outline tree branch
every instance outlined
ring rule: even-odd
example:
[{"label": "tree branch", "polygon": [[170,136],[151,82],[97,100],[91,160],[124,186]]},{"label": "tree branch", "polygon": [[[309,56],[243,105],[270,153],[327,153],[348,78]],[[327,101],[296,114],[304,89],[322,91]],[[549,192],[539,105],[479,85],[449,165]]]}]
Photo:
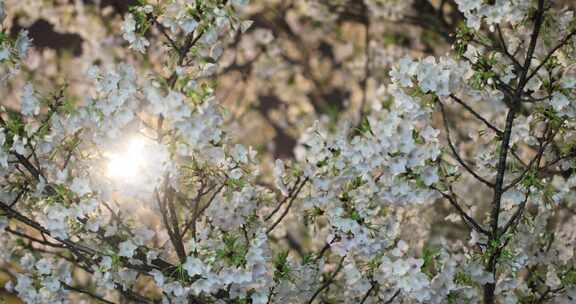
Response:
[{"label": "tree branch", "polygon": [[503,132],[495,126],[489,122],[483,117],[458,97],[453,94],[450,94],[450,97],[455,101],[461,105],[479,120],[483,122],[486,126],[494,131],[498,136],[502,136]]},{"label": "tree branch", "polygon": [[307,303],[312,304],[316,297],[318,297],[323,290],[327,288],[334,282],[335,278],[341,270],[342,269],[344,260],[346,256],[343,256],[340,260],[336,270],[331,274],[330,278],[328,278],[324,284],[317,290],[316,291],[311,298]]},{"label": "tree branch", "polygon": [[297,189],[293,194],[293,195],[289,201],[288,205],[285,209],[283,213],[281,215],[274,223],[271,227],[269,227],[266,233],[266,234],[270,234],[277,226],[283,219],[287,214],[291,207],[293,203],[304,186],[308,181],[310,177],[306,177],[301,183],[299,187]]},{"label": "tree branch", "polygon": [[447,199],[450,203],[456,210],[464,222],[472,229],[482,234],[487,235],[491,234],[487,230],[482,227],[471,217],[466,213],[457,201],[453,194],[450,195],[433,186],[430,187],[440,193],[443,197]]},{"label": "tree branch", "polygon": [[453,155],[460,164],[468,172],[479,181],[491,188],[495,185],[488,181],[476,173],[462,158],[459,154],[454,145],[451,139],[449,124],[448,118],[443,105],[441,101],[437,100],[440,107],[444,123],[444,127],[446,132],[446,138]]}]

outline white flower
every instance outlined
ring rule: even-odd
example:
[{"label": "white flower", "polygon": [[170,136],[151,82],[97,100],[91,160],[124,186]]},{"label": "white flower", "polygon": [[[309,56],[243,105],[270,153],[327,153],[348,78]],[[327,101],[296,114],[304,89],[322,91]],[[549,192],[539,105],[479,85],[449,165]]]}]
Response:
[{"label": "white flower", "polygon": [[390,172],[392,175],[393,176],[400,174],[406,171],[407,160],[404,158],[398,158],[400,159],[395,159],[390,165]]},{"label": "white flower", "polygon": [[10,50],[9,48],[4,46],[0,46],[0,61],[2,61],[9,58],[10,56]]},{"label": "white flower", "polygon": [[430,282],[427,276],[420,271],[424,260],[411,258],[403,259],[399,259],[395,261],[391,261],[388,257],[384,257],[383,261],[379,268],[379,270],[375,275],[375,280],[384,285],[388,282],[393,283],[410,297],[417,299],[419,301],[427,300],[430,296],[429,285],[430,287]]},{"label": "white flower", "polygon": [[15,48],[17,52],[19,57],[22,59],[26,58],[28,48],[29,48],[31,40],[28,37],[28,30],[24,30],[19,32],[18,36],[15,43]]},{"label": "white flower", "polygon": [[348,285],[352,285],[361,280],[362,279],[362,275],[356,266],[352,263],[349,263],[345,265],[343,269],[346,279]]},{"label": "white flower", "polygon": [[87,222],[85,228],[92,232],[97,232],[100,228],[101,224],[101,220],[95,217],[90,217]]},{"label": "white flower", "polygon": [[142,245],[154,237],[155,233],[154,231],[144,226],[139,226],[134,229],[135,241],[138,244]]},{"label": "white flower", "polygon": [[554,92],[550,101],[550,102],[552,106],[557,112],[561,112],[564,108],[570,104],[570,102],[568,98],[563,94],[558,92]]},{"label": "white flower", "polygon": [[437,171],[438,170],[434,167],[427,167],[424,171],[421,176],[426,186],[430,186],[439,181],[439,177]]},{"label": "white flower", "polygon": [[8,218],[4,217],[0,217],[0,232],[4,230],[4,229],[8,227],[9,223],[9,222]]},{"label": "white flower", "polygon": [[466,266],[467,274],[476,282],[483,285],[489,283],[493,283],[494,279],[493,275],[489,272],[485,271],[484,267],[480,263],[474,262],[471,263]]},{"label": "white flower", "polygon": [[236,144],[233,149],[232,152],[232,156],[233,158],[236,162],[245,164],[248,163],[248,152],[244,146],[239,144]]},{"label": "white flower", "polygon": [[198,24],[198,23],[195,19],[190,17],[191,18],[185,18],[181,20],[180,20],[179,24],[183,31],[187,34],[188,34],[192,32],[197,28]]},{"label": "white flower", "polygon": [[53,293],[57,292],[57,291],[61,290],[61,284],[59,280],[57,278],[53,277],[48,277],[43,280],[43,286],[49,291]]},{"label": "white flower", "polygon": [[158,287],[162,288],[164,286],[165,278],[163,274],[159,270],[155,269],[150,272],[150,273]]},{"label": "white flower", "polygon": [[14,141],[12,147],[12,151],[14,151],[19,154],[23,155],[27,153],[27,148],[26,148],[28,141],[26,137],[20,137],[19,135],[15,135],[14,137]]},{"label": "white flower", "polygon": [[248,4],[249,4],[250,0],[232,0],[232,4],[239,6],[244,6]]},{"label": "white flower", "polygon": [[16,274],[17,283],[14,289],[23,300],[28,303],[37,303],[38,293],[34,287],[33,280],[29,277],[25,275],[21,274]]},{"label": "white flower", "polygon": [[122,24],[121,28],[124,33],[124,35],[131,34],[133,34],[136,29],[136,22],[133,15],[131,14],[127,14],[123,23]]},{"label": "white flower", "polygon": [[89,193],[92,191],[90,187],[88,179],[76,177],[73,181],[71,186],[69,188],[79,196],[84,196],[84,195]]},{"label": "white flower", "polygon": [[130,239],[119,244],[119,251],[118,255],[122,257],[126,257],[130,258],[133,257],[134,253],[137,248],[137,247]]},{"label": "white flower", "polygon": [[146,46],[149,46],[149,41],[145,38],[139,35],[135,32],[136,28],[136,22],[132,14],[128,14],[125,19],[123,23],[121,28],[123,32],[123,38],[127,40],[130,44],[130,48],[140,52],[145,53]]},{"label": "white flower", "polygon": [[151,250],[146,253],[146,260],[148,264],[152,263],[152,261],[158,258],[158,252],[154,250]]},{"label": "white flower", "polygon": [[423,91],[427,92],[429,91],[437,93],[440,96],[446,96],[450,94],[449,89],[450,73],[448,70],[444,70],[442,66],[437,63],[435,58],[430,56],[426,58],[418,64],[417,77],[419,84]]},{"label": "white flower", "polygon": [[4,0],[0,0],[0,24],[3,23],[4,20],[6,16],[6,13]]},{"label": "white flower", "polygon": [[463,12],[475,10],[480,8],[482,3],[481,1],[471,0],[457,0],[455,1],[458,5],[459,10]]},{"label": "white flower", "polygon": [[3,146],[5,143],[5,139],[6,139],[4,131],[1,127],[0,129],[0,168],[7,168],[8,166],[8,153],[5,152]]},{"label": "white flower", "polygon": [[182,265],[183,269],[187,272],[189,276],[193,276],[203,274],[207,271],[207,267],[205,265],[200,259],[193,257],[189,256],[188,258],[187,256],[186,262]]},{"label": "white flower", "polygon": [[408,245],[404,240],[400,240],[394,250],[392,250],[391,254],[397,257],[400,257],[407,253],[408,249],[409,249]]},{"label": "white flower", "polygon": [[202,278],[195,281],[190,287],[193,294],[198,295],[202,293],[209,293],[211,292],[214,285],[216,283],[213,277],[208,278],[210,279],[206,279]]},{"label": "white flower", "polygon": [[134,270],[125,268],[118,272],[118,276],[123,287],[125,288],[132,285],[136,279],[137,275],[138,277],[138,272]]},{"label": "white flower", "polygon": [[576,74],[572,71],[573,72],[568,72],[563,75],[560,81],[560,85],[565,89],[574,89],[572,88],[576,87]]},{"label": "white flower", "polygon": [[95,65],[91,65],[86,71],[86,75],[92,80],[97,80],[100,75],[100,71],[99,67]]},{"label": "white flower", "polygon": [[8,167],[8,153],[7,153],[2,149],[0,147],[0,168],[2,168],[4,169]]},{"label": "white flower", "polygon": [[203,36],[202,35],[202,40],[205,44],[210,45],[215,44],[218,38],[218,33],[214,27],[212,27],[205,31],[205,32]]},{"label": "white flower", "polygon": [[165,284],[164,287],[164,291],[169,294],[173,294],[174,296],[179,297],[183,295],[184,293],[184,289],[180,283],[178,282],[170,282],[172,283]]},{"label": "white flower", "polygon": [[269,302],[268,300],[269,298],[269,291],[266,289],[261,289],[255,292],[251,295],[251,299],[253,304],[265,304]]},{"label": "white flower", "polygon": [[179,92],[171,91],[165,96],[162,95],[159,90],[151,86],[145,87],[145,93],[147,98],[150,103],[150,110],[153,114],[162,115],[175,123],[183,121],[190,117],[192,114],[190,107],[185,104],[185,96]]},{"label": "white flower", "polygon": [[146,47],[148,47],[150,43],[149,42],[147,39],[141,36],[136,36],[132,42],[130,48],[135,50],[141,53],[145,53],[146,49]]},{"label": "white flower", "polygon": [[92,213],[94,211],[98,208],[98,204],[97,200],[93,199],[89,199],[91,200],[85,200],[73,207],[75,211],[74,217],[81,218],[88,214]]},{"label": "white flower", "polygon": [[562,285],[561,279],[558,276],[555,270],[551,267],[548,267],[551,269],[547,272],[546,277],[546,285],[553,289],[555,289]]},{"label": "white flower", "polygon": [[288,196],[289,195],[288,190],[285,184],[284,185],[283,177],[285,173],[284,168],[284,163],[281,159],[277,159],[275,162],[274,170],[273,171],[274,175],[274,179],[276,187],[279,189],[284,196]]},{"label": "white flower", "polygon": [[51,273],[53,267],[52,263],[53,262],[46,258],[43,258],[36,262],[35,267],[40,275],[47,275]]},{"label": "white flower", "polygon": [[107,271],[111,269],[113,265],[113,259],[109,256],[104,256],[100,262],[99,264],[101,269],[104,271]]},{"label": "white flower", "polygon": [[[97,88],[99,92],[106,94],[108,94],[118,89],[118,85],[121,79],[120,75],[119,75],[114,71],[108,71],[104,76],[101,81],[100,80],[97,84]],[[105,112],[106,115],[112,112],[114,110],[112,110],[107,113]]]},{"label": "white flower", "polygon": [[243,172],[242,169],[238,168],[236,168],[231,171],[229,175],[230,178],[238,180],[239,179],[243,176]]},{"label": "white flower", "polygon": [[40,111],[40,103],[38,99],[34,94],[34,90],[31,83],[27,83],[24,87],[21,97],[21,112],[25,115],[30,116],[34,115],[38,115]]},{"label": "white flower", "polygon": [[44,209],[44,216],[42,221],[46,229],[47,229],[51,232],[52,236],[63,239],[68,239],[68,232],[67,221],[70,211],[62,205],[56,203],[48,206]]},{"label": "white flower", "polygon": [[412,82],[411,78],[415,75],[416,66],[414,62],[409,58],[402,58],[397,66],[396,66],[390,71],[390,75],[393,81],[403,87],[412,87]]}]

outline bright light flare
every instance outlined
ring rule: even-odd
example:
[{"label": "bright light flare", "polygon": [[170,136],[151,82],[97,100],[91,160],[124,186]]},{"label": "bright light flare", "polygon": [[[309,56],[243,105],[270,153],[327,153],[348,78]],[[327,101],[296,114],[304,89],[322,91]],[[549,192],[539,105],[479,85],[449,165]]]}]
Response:
[{"label": "bright light flare", "polygon": [[119,153],[111,153],[108,157],[109,161],[107,167],[107,176],[116,179],[129,179],[137,177],[141,173],[145,160],[145,149],[146,143],[144,138],[138,137],[130,140],[124,151],[120,151]]}]

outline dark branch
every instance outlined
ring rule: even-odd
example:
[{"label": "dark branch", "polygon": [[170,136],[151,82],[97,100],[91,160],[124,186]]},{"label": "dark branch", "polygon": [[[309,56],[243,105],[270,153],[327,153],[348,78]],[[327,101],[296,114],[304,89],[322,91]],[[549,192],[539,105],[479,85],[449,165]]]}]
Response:
[{"label": "dark branch", "polygon": [[462,167],[479,181],[491,188],[495,185],[488,181],[476,173],[462,158],[459,154],[454,145],[451,138],[448,118],[443,105],[442,102],[438,101],[441,111],[444,123],[444,129],[445,127],[447,141],[454,157]]}]

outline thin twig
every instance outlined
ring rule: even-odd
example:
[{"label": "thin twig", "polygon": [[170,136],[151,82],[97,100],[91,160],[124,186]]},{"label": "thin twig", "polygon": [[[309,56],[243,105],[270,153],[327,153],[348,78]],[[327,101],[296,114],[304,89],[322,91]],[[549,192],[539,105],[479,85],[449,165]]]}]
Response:
[{"label": "thin twig", "polygon": [[370,32],[371,26],[369,11],[366,6],[366,11],[365,34],[365,39],[364,54],[365,58],[364,67],[364,77],[361,82],[362,90],[363,93],[359,111],[359,115],[358,126],[362,125],[366,115],[365,108],[367,103],[368,93],[368,82],[371,75],[371,71],[370,67],[371,63],[370,48],[371,37]]},{"label": "thin twig", "polygon": [[327,288],[334,282],[335,278],[341,270],[342,269],[344,260],[346,256],[343,256],[340,260],[336,270],[335,270],[322,286],[317,290],[316,291],[311,298],[307,303],[312,304],[314,300],[318,297],[323,290]]},{"label": "thin twig", "polygon": [[450,133],[449,122],[445,111],[444,106],[440,100],[438,103],[441,110],[442,115],[444,122],[444,129],[445,127],[447,141],[454,157],[459,162],[462,167],[479,181],[491,188],[494,187],[494,184],[488,181],[476,173],[461,157],[457,151],[452,141]]},{"label": "thin twig", "polygon": [[87,295],[92,298],[98,300],[96,301],[102,302],[108,304],[115,304],[115,302],[110,301],[87,290],[77,287],[69,285],[66,283],[62,281],[60,281],[60,283],[65,289],[79,293]]},{"label": "thin twig", "polygon": [[558,45],[557,45],[551,50],[549,52],[545,57],[543,61],[534,69],[526,79],[528,79],[525,81],[528,81],[535,76],[542,66],[544,66],[555,52],[569,42],[570,39],[575,35],[576,35],[576,30],[570,32],[565,38],[560,41]]},{"label": "thin twig", "polygon": [[491,234],[487,230],[482,227],[470,216],[466,213],[457,201],[455,197],[444,192],[434,186],[430,187],[440,193],[443,197],[447,199],[450,203],[456,210],[464,222],[474,230],[482,234],[487,235]]},{"label": "thin twig", "polygon": [[377,285],[376,284],[375,282],[372,282],[370,288],[363,297],[360,302],[360,304],[364,304],[371,294],[373,290],[375,290]]},{"label": "thin twig", "polygon": [[[202,208],[202,209],[194,211],[192,219],[190,221],[186,222],[185,227],[181,233],[181,237],[183,237],[191,227],[195,224],[197,220],[211,204],[217,195],[224,188],[225,184],[226,183],[222,183],[222,184],[212,195],[208,200],[208,201]],[[194,230],[194,235],[196,234]]]},{"label": "thin twig", "polygon": [[300,177],[298,177],[295,182],[293,187],[292,188],[288,193],[288,195],[284,197],[280,203],[275,207],[273,211],[271,211],[266,217],[265,215],[264,221],[268,221],[269,220],[279,211],[281,207],[292,195],[294,191],[296,191],[297,188],[300,181]]},{"label": "thin twig", "polygon": [[528,190],[523,201],[521,202],[516,211],[510,219],[504,226],[501,231],[501,235],[505,235],[506,232],[511,228],[515,227],[517,224],[517,222],[523,213],[524,210],[528,200],[530,193],[530,191]]},{"label": "thin twig", "polygon": [[[543,155],[547,147],[555,136],[559,129],[555,129],[557,130],[552,133],[549,138],[543,142],[540,143],[538,152],[532,159],[528,165],[522,173],[508,185],[503,188],[504,192],[508,190],[518,184],[526,175],[530,171],[535,164],[536,168],[540,169],[540,162]],[[546,134],[548,131],[549,125],[547,124],[545,132]]]},{"label": "thin twig", "polygon": [[274,230],[287,214],[295,200],[298,196],[299,193],[302,189],[309,179],[309,177],[306,177],[301,183],[299,187],[293,195],[289,201],[288,205],[285,209],[281,215],[274,223],[271,227],[269,227],[266,233],[269,234]]},{"label": "thin twig", "polygon": [[500,43],[503,54],[511,60],[515,67],[518,71],[522,71],[523,69],[522,65],[517,61],[517,60],[509,51],[500,26],[499,24],[496,24],[496,26],[499,42]]},{"label": "thin twig", "polygon": [[386,304],[391,304],[399,295],[401,291],[399,288],[394,295],[388,300],[385,302],[383,303]]},{"label": "thin twig", "polygon": [[474,116],[481,121],[489,128],[496,132],[498,136],[502,136],[503,132],[495,126],[489,122],[483,117],[458,97],[453,94],[450,94],[450,97],[455,101],[461,105],[467,110]]}]

